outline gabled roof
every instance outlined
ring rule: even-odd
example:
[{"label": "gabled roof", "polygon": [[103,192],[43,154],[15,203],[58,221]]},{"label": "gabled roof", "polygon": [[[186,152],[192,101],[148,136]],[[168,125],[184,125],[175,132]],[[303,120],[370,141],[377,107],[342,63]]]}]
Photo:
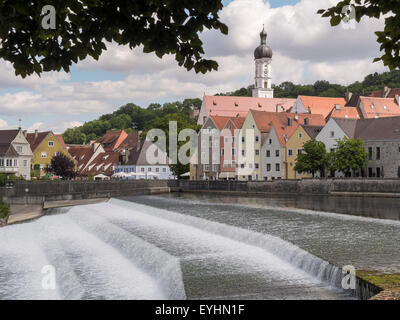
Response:
[{"label": "gabled roof", "polygon": [[241,129],[246,118],[244,117],[237,117],[233,118],[230,118],[230,119],[234,124],[237,129]]},{"label": "gabled roof", "polygon": [[365,118],[385,117],[389,117],[400,116],[400,108],[392,98],[387,98],[365,97],[360,97],[360,109],[362,104],[365,115]]},{"label": "gabled roof", "polygon": [[311,114],[321,114],[325,118],[331,113],[332,109],[334,109],[336,104],[340,106],[341,110],[346,104],[346,100],[343,98],[326,97],[308,96],[299,96],[299,98],[302,102],[302,103],[306,110],[309,110]]},{"label": "gabled roof", "polygon": [[312,139],[316,138],[316,137],[321,131],[323,127],[324,126],[311,126],[301,125],[301,126],[304,130],[309,136]]},{"label": "gabled roof", "polygon": [[338,110],[339,109],[333,108],[333,109],[328,116],[327,115],[326,121],[330,119],[331,118],[344,118],[355,119],[359,119],[363,118],[362,114],[359,108],[357,107],[343,107]]},{"label": "gabled roof", "polygon": [[106,151],[101,153],[91,162],[87,168],[83,170],[83,174],[97,174],[102,173],[106,175],[111,176],[113,173],[113,166],[119,163],[119,152],[115,151],[109,152]]},{"label": "gabled roof", "polygon": [[384,117],[386,118],[364,119],[357,121],[356,131],[355,136],[363,140],[400,140],[400,117]]},{"label": "gabled roof", "polygon": [[[255,110],[251,110],[252,115],[256,123],[258,129],[263,133],[270,132],[272,125],[275,130],[280,141],[281,145],[285,145],[287,140],[294,132],[297,129],[298,125],[305,124],[312,126],[324,126],[325,122],[323,116],[319,114],[305,114],[285,113],[267,112],[263,112]],[[291,125],[289,125],[289,120],[287,119],[291,119]]]},{"label": "gabled roof", "polygon": [[59,140],[61,144],[62,144],[65,149],[66,147],[66,145],[64,140],[62,134],[55,134],[55,135]]},{"label": "gabled roof", "polygon": [[0,144],[11,144],[14,139],[15,139],[19,132],[19,130],[0,130]]},{"label": "gabled roof", "polygon": [[127,133],[123,130],[110,130],[100,138],[97,142],[101,143],[106,150],[111,151],[119,147],[119,146],[125,139],[127,137]]},{"label": "gabled roof", "polygon": [[253,109],[263,111],[276,112],[277,106],[279,104],[278,111],[281,112],[286,111],[294,105],[296,99],[282,98],[262,98],[248,97],[226,96],[204,96],[205,105],[209,115],[228,117],[235,117],[239,115],[241,117],[246,117],[250,109]]},{"label": "gabled roof", "polygon": [[73,159],[77,161],[77,168],[78,172],[81,172],[85,167],[93,155],[95,151],[94,146],[90,145],[67,145],[67,149],[70,154],[73,158]]},{"label": "gabled roof", "polygon": [[47,136],[52,131],[47,131],[43,132],[37,132],[37,134],[35,133],[27,133],[26,138],[30,145],[32,152],[35,152],[36,149]]},{"label": "gabled roof", "polygon": [[220,131],[225,127],[225,125],[230,118],[231,117],[214,116],[210,116],[211,118],[214,122],[217,127]]},{"label": "gabled roof", "polygon": [[392,88],[394,89],[388,88],[388,90],[386,93],[385,90],[380,90],[371,92],[369,96],[372,97],[389,98],[390,98],[394,99],[396,95],[400,95],[400,88]]},{"label": "gabled roof", "polygon": [[129,134],[128,135],[118,147],[118,149],[129,149],[136,148],[139,141],[139,132],[135,131]]},{"label": "gabled roof", "polygon": [[340,128],[341,128],[348,138],[353,139],[355,136],[357,122],[360,121],[356,119],[336,118],[334,120]]},{"label": "gabled roof", "polygon": [[11,143],[7,144],[8,143],[0,143],[0,156],[8,156],[12,157],[20,155],[16,152],[16,151]]},{"label": "gabled roof", "polygon": [[[133,149],[130,153],[126,165],[155,165],[151,163],[150,163],[147,158],[147,150],[154,144],[151,141],[146,139],[146,140],[141,142],[139,148]],[[164,162],[159,164],[161,165],[165,165],[169,164],[169,159],[166,153],[164,152],[160,149],[158,149],[158,152],[163,152],[165,155]]]}]

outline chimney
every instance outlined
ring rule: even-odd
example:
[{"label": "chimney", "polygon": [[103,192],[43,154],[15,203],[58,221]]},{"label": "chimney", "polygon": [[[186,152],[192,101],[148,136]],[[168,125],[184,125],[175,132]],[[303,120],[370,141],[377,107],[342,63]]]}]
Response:
[{"label": "chimney", "polygon": [[387,97],[389,94],[391,89],[387,86],[385,86],[384,89],[383,94],[383,98],[387,98]]},{"label": "chimney", "polygon": [[35,139],[39,138],[38,137],[38,131],[36,128],[34,134]]},{"label": "chimney", "polygon": [[349,103],[350,99],[351,100],[353,93],[348,90],[347,90],[345,94],[345,97],[346,103]]}]

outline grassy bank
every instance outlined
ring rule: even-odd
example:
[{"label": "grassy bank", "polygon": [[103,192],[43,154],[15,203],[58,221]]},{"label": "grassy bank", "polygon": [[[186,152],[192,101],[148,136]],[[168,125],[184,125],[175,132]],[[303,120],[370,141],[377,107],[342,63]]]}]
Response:
[{"label": "grassy bank", "polygon": [[400,273],[388,274],[384,274],[380,272],[376,271],[372,271],[358,270],[357,272],[357,276],[362,279],[382,289],[382,291],[371,299],[374,300],[400,300]]}]

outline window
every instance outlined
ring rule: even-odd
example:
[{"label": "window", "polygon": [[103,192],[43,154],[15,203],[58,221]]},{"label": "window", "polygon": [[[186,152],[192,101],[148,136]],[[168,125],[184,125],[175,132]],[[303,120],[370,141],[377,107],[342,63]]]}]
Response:
[{"label": "window", "polygon": [[300,131],[298,134],[298,138],[301,139],[302,137],[302,133]]},{"label": "window", "polygon": [[242,150],[242,156],[245,156],[245,150]]},{"label": "window", "polygon": [[298,155],[302,154],[302,149],[297,149],[297,155]]},{"label": "window", "polygon": [[304,120],[304,125],[308,125],[309,124],[309,120],[310,119],[306,118]]},{"label": "window", "polygon": [[228,137],[225,137],[224,140],[225,143],[228,143]]},{"label": "window", "polygon": [[240,166],[243,170],[245,166],[244,165],[244,164],[241,164]]},{"label": "window", "polygon": [[235,143],[235,137],[232,137],[232,143]]},{"label": "window", "polygon": [[288,149],[288,156],[293,156],[293,150],[292,149]]},{"label": "window", "polygon": [[228,160],[224,160],[223,167],[226,168],[228,167]]},{"label": "window", "polygon": [[13,163],[14,161],[14,167],[18,167],[18,160],[16,159],[14,159]]},{"label": "window", "polygon": [[255,151],[255,155],[258,156],[259,154],[259,150],[257,148]]},{"label": "window", "polygon": [[150,166],[148,169],[148,172],[151,172],[152,170],[152,168]]},{"label": "window", "polygon": [[372,160],[372,147],[369,147],[368,150],[369,156],[369,160]]},{"label": "window", "polygon": [[231,167],[234,168],[236,167],[236,162],[237,161],[233,160],[231,162]]},{"label": "window", "polygon": [[48,146],[50,147],[54,147],[54,141],[48,141]]},{"label": "window", "polygon": [[271,164],[267,164],[266,167],[267,172],[270,172],[271,170]]},{"label": "window", "polygon": [[280,150],[277,150],[275,151],[276,157],[279,157],[280,152],[278,151]]},{"label": "window", "polygon": [[18,146],[17,145],[16,150],[18,153],[22,153],[22,146]]},{"label": "window", "polygon": [[221,155],[224,156],[224,149],[221,149]]},{"label": "window", "polygon": [[259,164],[257,163],[255,163],[255,169],[259,169]]},{"label": "window", "polygon": [[376,160],[380,160],[380,147],[377,147],[376,150]]},{"label": "window", "polygon": [[142,167],[141,170],[141,172],[145,172],[145,168]]},{"label": "window", "polygon": [[47,153],[45,152],[41,152],[41,158],[47,158]]},{"label": "window", "polygon": [[248,167],[249,165],[249,169],[252,169],[253,168],[253,164],[249,163]]},{"label": "window", "polygon": [[4,166],[4,159],[0,159],[0,166]]},{"label": "window", "polygon": [[12,160],[10,159],[6,159],[6,165],[7,167],[11,167],[12,165]]},{"label": "window", "polygon": [[235,155],[236,153],[236,149],[234,148],[232,148],[232,155]]},{"label": "window", "polygon": [[333,138],[335,135],[334,131],[331,131],[330,133],[330,137]]},{"label": "window", "polygon": [[246,142],[245,141],[245,137],[243,135],[242,137],[242,143]]},{"label": "window", "polygon": [[278,162],[276,165],[276,171],[279,172],[280,170],[280,165]]},{"label": "window", "polygon": [[163,168],[163,172],[165,173],[166,172],[166,168]]},{"label": "window", "polygon": [[270,157],[270,150],[266,150],[266,157]]},{"label": "window", "polygon": [[269,144],[272,144],[272,139],[269,139]]},{"label": "window", "polygon": [[255,142],[259,142],[259,136],[255,136]]},{"label": "window", "polygon": [[209,171],[209,166],[210,165],[206,164],[204,166],[204,171]]}]

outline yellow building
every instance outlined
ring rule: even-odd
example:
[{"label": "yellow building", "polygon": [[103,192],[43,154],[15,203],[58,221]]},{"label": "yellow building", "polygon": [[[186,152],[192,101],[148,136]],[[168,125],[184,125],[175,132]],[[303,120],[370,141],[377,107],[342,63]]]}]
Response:
[{"label": "yellow building", "polygon": [[288,139],[285,146],[284,151],[283,163],[284,169],[283,171],[284,179],[295,179],[312,178],[312,174],[303,173],[299,173],[294,170],[298,154],[302,153],[304,143],[305,143],[315,137],[321,131],[322,127],[318,126],[307,126],[299,125],[293,133]]},{"label": "yellow building", "polygon": [[33,157],[31,161],[32,170],[36,164],[40,166],[40,176],[44,176],[46,173],[44,170],[45,167],[51,163],[51,159],[58,153],[63,153],[72,160],[76,162],[72,157],[67,150],[64,142],[61,135],[57,135],[50,131],[44,132],[38,132],[36,129],[34,133],[28,133],[26,137],[30,145],[31,149],[33,153]]}]

